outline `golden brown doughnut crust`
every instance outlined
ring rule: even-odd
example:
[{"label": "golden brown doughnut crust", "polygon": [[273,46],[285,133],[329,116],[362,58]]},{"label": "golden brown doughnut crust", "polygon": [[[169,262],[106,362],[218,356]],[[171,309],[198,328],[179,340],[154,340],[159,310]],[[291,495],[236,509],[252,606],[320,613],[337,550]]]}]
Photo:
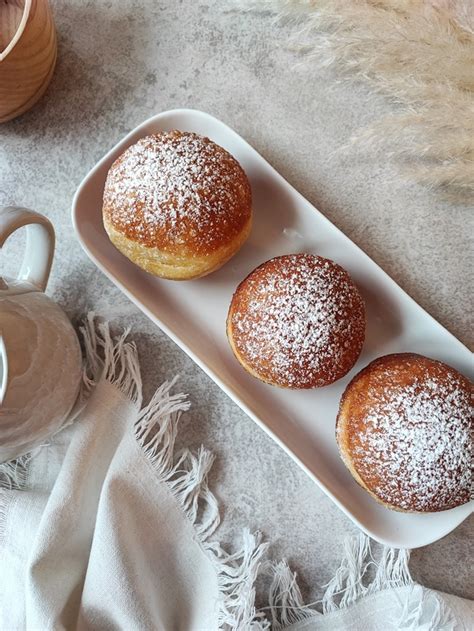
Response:
[{"label": "golden brown doughnut crust", "polygon": [[312,388],[327,385],[342,377],[352,368],[361,351],[365,334],[365,310],[363,300],[348,273],[341,267],[328,259],[308,254],[295,254],[274,258],[257,267],[238,287],[232,299],[227,320],[227,335],[235,356],[249,373],[270,384],[288,388]]},{"label": "golden brown doughnut crust", "polygon": [[411,353],[400,353],[378,358],[357,374],[347,387],[341,399],[336,426],[336,437],[342,459],[358,483],[380,502],[389,508],[410,512],[432,512],[453,508],[469,501],[471,485],[470,458],[472,443],[471,383],[453,368],[441,362]]},{"label": "golden brown doughnut crust", "polygon": [[238,163],[229,153],[209,139],[194,133],[175,131],[153,134],[142,138],[122,153],[110,168],[106,181],[103,199],[103,212],[104,226],[115,245],[127,256],[151,271],[161,276],[161,264],[164,258],[169,277],[173,277],[173,257],[177,258],[177,264],[185,278],[187,265],[193,270],[194,265],[205,273],[217,267],[235,253],[249,233],[251,222],[251,189],[246,175]]}]

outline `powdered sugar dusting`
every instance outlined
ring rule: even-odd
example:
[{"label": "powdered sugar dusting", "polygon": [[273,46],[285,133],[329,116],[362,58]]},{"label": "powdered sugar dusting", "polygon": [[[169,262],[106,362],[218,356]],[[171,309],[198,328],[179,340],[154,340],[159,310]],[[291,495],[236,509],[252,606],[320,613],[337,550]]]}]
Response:
[{"label": "powdered sugar dusting", "polygon": [[349,370],[355,362],[363,344],[365,329],[365,315],[363,301],[348,274],[339,266],[327,259],[306,254],[277,257],[257,268],[239,287],[234,297],[231,309],[231,323],[233,340],[239,354],[263,379],[286,387],[303,388],[323,386],[339,378]]},{"label": "powdered sugar dusting", "polygon": [[144,137],[126,150],[111,167],[107,179],[104,194],[104,212],[115,227],[125,232],[129,238],[170,251],[188,246],[193,252],[208,253],[232,240],[242,229],[249,219],[251,210],[251,195],[249,183],[239,164],[230,154],[207,138],[188,132],[171,131]]},{"label": "powdered sugar dusting", "polygon": [[440,510],[453,507],[469,500],[471,485],[471,448],[472,414],[468,382],[453,369],[433,360],[414,355],[399,355],[399,362],[392,361],[387,367],[382,366],[371,375],[367,395],[369,403],[356,433],[352,438],[352,455],[355,467],[361,477],[382,501],[405,510],[427,511]]}]

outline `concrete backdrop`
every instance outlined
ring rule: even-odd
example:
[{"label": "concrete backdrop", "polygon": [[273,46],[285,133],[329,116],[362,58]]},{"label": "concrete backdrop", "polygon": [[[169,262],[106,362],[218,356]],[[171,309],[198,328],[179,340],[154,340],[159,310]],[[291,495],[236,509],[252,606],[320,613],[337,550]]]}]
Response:
[{"label": "concrete backdrop", "polygon": [[[276,559],[284,556],[298,572],[305,597],[315,601],[339,564],[342,541],[357,529],[307,477],[203,372],[120,293],[86,258],[74,236],[70,219],[71,200],[79,183],[95,162],[129,130],[156,112],[176,107],[193,107],[207,111],[231,125],[283,174],[291,183],[391,275],[416,300],[465,344],[473,343],[469,314],[472,287],[472,212],[441,200],[437,194],[403,179],[382,152],[369,154],[337,152],[357,129],[391,112],[393,106],[361,83],[342,81],[333,70],[317,70],[303,63],[286,48],[290,27],[275,24],[267,12],[243,13],[232,2],[180,0],[97,1],[58,0],[53,3],[59,38],[58,66],[48,92],[35,109],[15,121],[0,126],[0,205],[20,204],[42,211],[53,221],[57,232],[57,250],[48,291],[74,320],[91,308],[110,319],[117,330],[130,324],[140,352],[146,397],[166,378],[180,372],[183,389],[189,393],[193,409],[183,418],[180,442],[195,448],[203,442],[218,455],[210,482],[221,503],[223,520],[218,537],[231,548],[238,545],[241,528],[261,529],[272,544],[269,554]],[[430,587],[465,596],[473,596],[466,560],[472,552],[472,519],[439,542],[413,552],[411,567],[415,579]],[[2,273],[14,273],[24,238],[20,234],[11,239],[1,254]]]}]

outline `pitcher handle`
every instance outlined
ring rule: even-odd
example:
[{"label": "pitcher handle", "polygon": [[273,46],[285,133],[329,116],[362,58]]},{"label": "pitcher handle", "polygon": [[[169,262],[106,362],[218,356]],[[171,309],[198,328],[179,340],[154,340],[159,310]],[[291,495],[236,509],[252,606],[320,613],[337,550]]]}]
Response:
[{"label": "pitcher handle", "polygon": [[8,237],[19,228],[26,226],[26,247],[18,277],[19,281],[29,283],[39,290],[44,291],[48,281],[54,253],[55,241],[55,235],[53,226],[47,218],[39,213],[25,208],[17,207],[5,207],[0,210],[0,249]]}]

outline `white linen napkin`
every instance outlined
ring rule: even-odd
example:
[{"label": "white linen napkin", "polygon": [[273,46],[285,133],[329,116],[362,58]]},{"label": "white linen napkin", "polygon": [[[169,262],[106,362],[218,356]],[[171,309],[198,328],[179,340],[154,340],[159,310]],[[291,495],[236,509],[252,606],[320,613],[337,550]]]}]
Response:
[{"label": "white linen napkin", "polygon": [[344,560],[322,599],[323,615],[303,604],[294,576],[284,562],[274,566],[268,608],[256,612],[254,582],[267,546],[258,534],[244,533],[242,549],[231,555],[210,539],[219,524],[218,505],[205,480],[214,458],[203,448],[195,455],[186,450],[176,454],[174,446],[179,415],[189,407],[184,395],[171,393],[173,383],[162,384],[148,405],[141,409],[141,383],[136,348],[123,337],[113,341],[106,325],[96,325],[91,315],[83,329],[88,365],[85,390],[91,394],[74,423],[57,434],[33,455],[0,467],[0,629],[197,630],[263,630],[267,629],[318,630],[474,629],[474,613],[471,602],[428,590],[412,582],[408,570],[408,552],[386,548],[371,585],[363,585],[363,576],[370,559],[370,543],[364,535],[347,542]]}]

